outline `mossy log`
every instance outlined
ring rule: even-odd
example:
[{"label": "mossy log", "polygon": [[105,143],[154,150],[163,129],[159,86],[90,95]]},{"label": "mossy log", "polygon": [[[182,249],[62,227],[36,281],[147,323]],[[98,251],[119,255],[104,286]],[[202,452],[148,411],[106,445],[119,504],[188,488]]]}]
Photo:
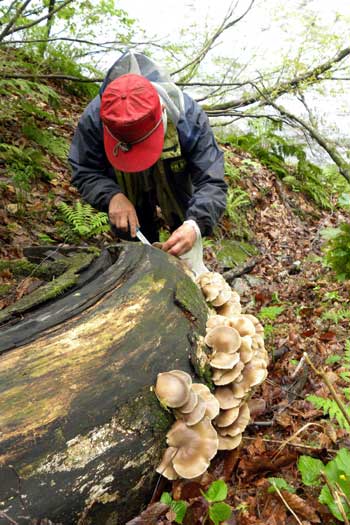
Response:
[{"label": "mossy log", "polygon": [[200,291],[176,259],[154,248],[133,243],[126,243],[104,252],[81,277],[81,286],[75,286],[71,292],[25,314],[23,319],[10,326],[3,326],[0,337],[0,523],[7,523],[4,513],[17,524],[28,523],[28,517],[38,520],[46,518],[55,523],[70,524],[123,524],[137,514],[149,500],[156,480],[155,468],[165,447],[165,434],[171,422],[171,416],[160,407],[151,388],[159,372],[177,368],[193,373],[189,360],[190,354],[195,360],[202,343],[208,309]]}]

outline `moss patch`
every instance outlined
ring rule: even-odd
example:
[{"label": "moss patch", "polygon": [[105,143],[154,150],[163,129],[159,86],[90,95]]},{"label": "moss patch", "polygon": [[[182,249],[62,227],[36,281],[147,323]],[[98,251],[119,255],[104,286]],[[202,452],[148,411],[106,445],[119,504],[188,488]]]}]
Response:
[{"label": "moss patch", "polygon": [[231,240],[222,240],[217,250],[217,258],[223,266],[225,268],[233,268],[238,265],[243,263],[251,257],[257,255],[258,251],[255,247],[248,243],[247,242]]}]

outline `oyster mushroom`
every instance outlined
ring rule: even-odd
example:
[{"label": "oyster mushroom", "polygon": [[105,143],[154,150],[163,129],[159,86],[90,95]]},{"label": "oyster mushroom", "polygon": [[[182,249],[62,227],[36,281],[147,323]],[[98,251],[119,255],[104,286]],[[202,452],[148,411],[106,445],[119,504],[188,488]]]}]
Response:
[{"label": "oyster mushroom", "polygon": [[241,338],[241,345],[239,350],[241,361],[245,364],[249,362],[252,358],[254,354],[252,337],[247,335]]},{"label": "oyster mushroom", "polygon": [[226,317],[222,315],[210,315],[207,320],[206,325],[206,327],[207,331],[215,327],[220,326],[229,326],[230,320]]},{"label": "oyster mushroom", "polygon": [[178,449],[174,447],[168,447],[165,451],[161,462],[156,469],[156,473],[157,472],[165,477],[170,480],[174,480],[178,479],[178,475],[173,468],[172,461],[175,455],[178,451]]},{"label": "oyster mushroom", "polygon": [[223,305],[217,308],[217,312],[218,314],[229,318],[233,316],[235,316],[241,314],[241,312],[242,308],[240,303],[230,300]]},{"label": "oyster mushroom", "polygon": [[206,385],[199,383],[194,383],[192,386],[192,390],[205,401],[206,405],[206,409],[205,414],[210,420],[214,419],[219,413],[220,409],[219,403],[215,396],[211,393],[209,389]]},{"label": "oyster mushroom", "polygon": [[211,302],[214,307],[218,307],[222,306],[230,300],[232,293],[230,288],[227,284],[222,290],[220,290],[216,298],[213,300]]},{"label": "oyster mushroom", "polygon": [[240,355],[237,351],[237,353],[230,354],[232,353],[217,352],[210,360],[210,365],[215,368],[219,369],[232,370],[235,365],[237,365],[240,360]]},{"label": "oyster mushroom", "polygon": [[187,414],[192,412],[198,403],[198,398],[197,394],[193,391],[193,384],[192,386],[189,398],[187,402],[182,406],[177,409],[183,414]]},{"label": "oyster mushroom", "polygon": [[176,418],[182,420],[189,426],[195,425],[200,422],[203,418],[205,414],[206,410],[206,404],[204,400],[199,396],[197,396],[198,400],[196,405],[193,410],[189,413],[185,413],[181,412],[181,409],[174,410],[174,414]]},{"label": "oyster mushroom", "polygon": [[237,330],[241,336],[247,336],[245,335],[254,336],[255,334],[255,327],[252,321],[245,316],[243,315],[237,315],[239,316],[230,317],[230,326],[231,326]]},{"label": "oyster mushroom", "polygon": [[250,418],[250,413],[249,408],[247,403],[244,403],[239,410],[239,414],[237,418],[230,426],[220,429],[220,433],[223,437],[227,436],[234,437],[238,435],[238,434],[242,434],[249,422]]},{"label": "oyster mushroom", "polygon": [[220,387],[220,386],[215,389],[214,395],[215,397],[218,401],[221,410],[226,410],[237,407],[241,404],[241,400],[237,398],[235,398],[233,394],[232,390],[233,389],[228,386]]},{"label": "oyster mushroom", "polygon": [[180,420],[176,421],[170,430],[167,435],[167,442],[169,446],[178,450],[171,461],[174,471],[181,477],[187,479],[193,479],[204,473],[207,469],[211,460],[217,452],[218,446],[218,440],[217,433],[209,419],[205,418],[194,426],[188,427],[185,422]]},{"label": "oyster mushroom", "polygon": [[171,372],[166,372],[158,374],[155,389],[155,393],[161,403],[171,408],[176,408],[184,405],[189,400],[190,394],[190,385],[182,377]]},{"label": "oyster mushroom", "polygon": [[241,338],[237,330],[229,326],[216,326],[208,331],[205,340],[206,345],[212,348],[217,352],[221,352],[232,353],[237,352],[241,344]]},{"label": "oyster mushroom", "polygon": [[236,380],[240,375],[245,365],[241,362],[238,362],[236,366],[231,370],[225,370],[213,369],[212,379],[215,385],[220,386],[224,386],[229,384]]},{"label": "oyster mushroom", "polygon": [[240,408],[239,409],[239,406],[226,410],[224,410],[220,411],[220,413],[216,418],[214,422],[216,427],[227,427],[231,425],[237,418],[238,417]]},{"label": "oyster mushroom", "polygon": [[222,436],[218,431],[218,442],[219,440],[218,450],[232,450],[238,447],[240,444],[242,440],[242,434],[239,434],[233,437],[227,436]]}]

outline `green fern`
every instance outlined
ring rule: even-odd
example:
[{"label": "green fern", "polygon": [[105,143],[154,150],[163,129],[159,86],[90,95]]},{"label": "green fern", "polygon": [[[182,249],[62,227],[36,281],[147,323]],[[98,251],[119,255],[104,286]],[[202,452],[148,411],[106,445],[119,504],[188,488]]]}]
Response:
[{"label": "green fern", "polygon": [[[324,415],[332,419],[336,420],[340,428],[350,432],[350,426],[341,411],[337,402],[333,399],[326,399],[320,396],[312,394],[306,397],[306,400],[310,402],[318,409],[322,410]],[[335,363],[341,367],[342,371],[338,374],[345,382],[350,383],[350,341],[348,340],[345,344],[344,355],[333,355],[327,360],[327,364],[333,364]],[[341,388],[343,394],[346,399],[349,399],[349,388]],[[345,408],[350,417],[350,403]]]},{"label": "green fern", "polygon": [[49,153],[53,155],[58,157],[61,161],[65,161],[67,157],[68,153],[69,147],[67,140],[61,137],[54,135],[51,131],[38,128],[33,120],[30,120],[25,123],[22,128],[23,133],[26,137],[39,145],[43,148]]},{"label": "green fern", "polygon": [[64,202],[60,203],[58,207],[64,221],[72,230],[77,235],[82,238],[89,238],[110,230],[108,215],[102,212],[98,212],[88,204],[77,201],[73,207]]}]

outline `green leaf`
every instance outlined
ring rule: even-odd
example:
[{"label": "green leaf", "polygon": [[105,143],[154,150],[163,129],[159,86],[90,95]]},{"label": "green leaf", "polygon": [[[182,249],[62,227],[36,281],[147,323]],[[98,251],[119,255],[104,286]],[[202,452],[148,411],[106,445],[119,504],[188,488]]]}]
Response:
[{"label": "green leaf", "polygon": [[212,521],[213,521],[214,525],[218,525],[222,522],[230,518],[232,513],[232,510],[230,506],[225,503],[219,502],[221,503],[214,503],[209,509],[209,516]]},{"label": "green leaf", "polygon": [[173,501],[171,496],[170,493],[166,492],[163,492],[160,499],[160,502],[169,505],[171,505],[172,501]]},{"label": "green leaf", "polygon": [[182,523],[186,513],[187,507],[186,502],[182,500],[177,500],[179,501],[172,501],[171,505],[171,509],[175,512],[176,516],[175,518],[175,522],[180,524]]},{"label": "green leaf", "polygon": [[320,479],[319,481],[321,471],[325,468],[323,463],[319,460],[308,456],[300,456],[297,466],[299,471],[301,474],[303,483],[307,486],[316,486],[320,484]]},{"label": "green leaf", "polygon": [[206,493],[203,493],[203,495],[207,501],[212,502],[216,502],[223,501],[227,496],[227,487],[226,483],[222,480],[217,480],[212,482],[208,489]]},{"label": "green leaf", "polygon": [[268,488],[268,493],[272,493],[276,492],[276,487],[280,490],[285,490],[291,493],[295,493],[295,489],[289,484],[288,484],[286,480],[282,478],[271,477],[267,479],[271,484],[272,486]]}]

